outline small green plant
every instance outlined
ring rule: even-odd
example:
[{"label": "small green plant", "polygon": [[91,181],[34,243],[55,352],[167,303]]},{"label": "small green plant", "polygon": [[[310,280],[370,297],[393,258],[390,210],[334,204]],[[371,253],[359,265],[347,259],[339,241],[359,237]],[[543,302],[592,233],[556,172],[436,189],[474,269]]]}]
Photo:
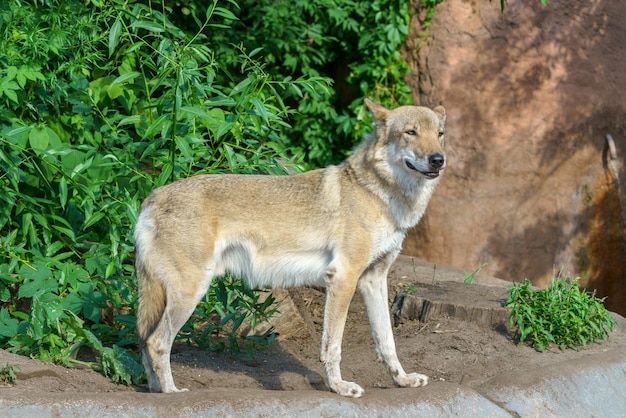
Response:
[{"label": "small green plant", "polygon": [[592,294],[584,290],[580,290],[576,283],[578,279],[562,279],[555,277],[546,289],[532,289],[532,284],[528,279],[524,279],[520,284],[515,284],[508,292],[508,298],[505,303],[505,307],[511,308],[510,321],[510,327],[515,329],[515,336],[521,342],[528,339],[536,350],[543,351],[552,344],[558,345],[560,349],[587,344],[599,340],[605,340],[616,325],[615,321],[603,305],[604,298],[600,300]]},{"label": "small green plant", "polygon": [[425,33],[428,34],[428,30],[431,24],[433,18],[435,14],[435,7],[444,0],[420,0],[420,6],[426,10],[426,15],[424,19],[423,25],[425,30]]},{"label": "small green plant", "polygon": [[13,385],[17,383],[17,377],[16,373],[20,372],[19,366],[15,365],[9,365],[8,362],[0,370],[0,381],[5,385]]},{"label": "small green plant", "polygon": [[403,291],[404,294],[415,294],[419,292],[419,289],[415,287],[411,286],[410,287],[406,287]]},{"label": "small green plant", "polygon": [[470,273],[464,271],[464,283],[467,284],[475,284],[476,282],[476,275],[483,269],[487,267],[492,264],[491,262],[488,262],[481,264],[477,269]]},{"label": "small green plant", "polygon": [[265,299],[260,297],[260,292],[253,290],[242,281],[236,279],[229,275],[220,280],[215,280],[204,299],[198,306],[191,318],[179,333],[177,339],[186,341],[191,344],[214,351],[222,351],[226,349],[232,353],[240,353],[244,346],[249,358],[254,358],[253,350],[263,348],[274,342],[275,335],[273,327],[260,335],[246,335],[241,331],[242,325],[247,324],[250,330],[254,330],[258,321],[265,321],[278,312],[272,305],[275,299],[270,292]]}]

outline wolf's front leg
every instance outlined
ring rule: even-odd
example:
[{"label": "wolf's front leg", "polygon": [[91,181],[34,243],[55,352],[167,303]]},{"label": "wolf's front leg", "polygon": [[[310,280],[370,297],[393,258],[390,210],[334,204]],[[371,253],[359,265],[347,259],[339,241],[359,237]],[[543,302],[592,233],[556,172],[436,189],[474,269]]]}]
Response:
[{"label": "wolf's front leg", "polygon": [[362,276],[359,282],[359,287],[365,303],[378,357],[382,360],[396,385],[403,387],[414,387],[425,386],[429,380],[427,375],[416,373],[406,374],[398,359],[392,329],[388,304],[387,275],[389,268],[395,259],[395,255],[391,254],[381,259],[376,265],[370,267]]},{"label": "wolf's front leg", "polygon": [[365,390],[356,383],[343,380],[341,376],[340,366],[341,358],[341,344],[349,305],[356,287],[356,279],[346,279],[346,275],[338,275],[335,269],[330,269],[326,274],[327,290],[320,360],[324,363],[329,386],[332,391],[340,395],[357,398],[362,396]]}]

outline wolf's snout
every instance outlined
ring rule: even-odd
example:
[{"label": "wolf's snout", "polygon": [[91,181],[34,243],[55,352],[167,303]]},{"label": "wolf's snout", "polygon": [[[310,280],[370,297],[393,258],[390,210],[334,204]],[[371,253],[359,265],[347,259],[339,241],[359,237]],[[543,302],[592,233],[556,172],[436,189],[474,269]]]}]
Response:
[{"label": "wolf's snout", "polygon": [[432,169],[440,169],[443,165],[445,161],[445,159],[443,155],[439,153],[438,153],[431,155],[429,158],[429,163]]}]

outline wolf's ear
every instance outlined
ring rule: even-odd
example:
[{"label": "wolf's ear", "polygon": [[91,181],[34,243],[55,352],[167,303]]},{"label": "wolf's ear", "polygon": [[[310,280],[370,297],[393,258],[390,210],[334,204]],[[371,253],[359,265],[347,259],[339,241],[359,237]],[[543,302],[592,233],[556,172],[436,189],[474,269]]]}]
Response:
[{"label": "wolf's ear", "polygon": [[435,107],[433,110],[439,117],[441,119],[442,123],[445,123],[446,119],[446,111],[444,107],[440,105],[440,106]]},{"label": "wolf's ear", "polygon": [[372,111],[377,122],[385,122],[388,114],[389,110],[382,106],[373,102],[367,98],[366,99],[365,97],[364,102],[371,111]]}]

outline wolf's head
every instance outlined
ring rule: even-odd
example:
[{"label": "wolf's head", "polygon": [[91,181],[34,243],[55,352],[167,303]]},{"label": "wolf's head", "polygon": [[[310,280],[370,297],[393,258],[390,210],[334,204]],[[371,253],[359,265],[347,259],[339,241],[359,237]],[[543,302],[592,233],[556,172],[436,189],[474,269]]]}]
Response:
[{"label": "wolf's head", "polygon": [[390,110],[365,98],[365,103],[373,113],[376,121],[375,142],[379,151],[391,170],[407,181],[415,180],[415,176],[428,180],[437,179],[446,165],[446,156],[444,148],[444,141],[446,113],[444,107],[438,106],[433,109],[419,106],[403,106]]}]

